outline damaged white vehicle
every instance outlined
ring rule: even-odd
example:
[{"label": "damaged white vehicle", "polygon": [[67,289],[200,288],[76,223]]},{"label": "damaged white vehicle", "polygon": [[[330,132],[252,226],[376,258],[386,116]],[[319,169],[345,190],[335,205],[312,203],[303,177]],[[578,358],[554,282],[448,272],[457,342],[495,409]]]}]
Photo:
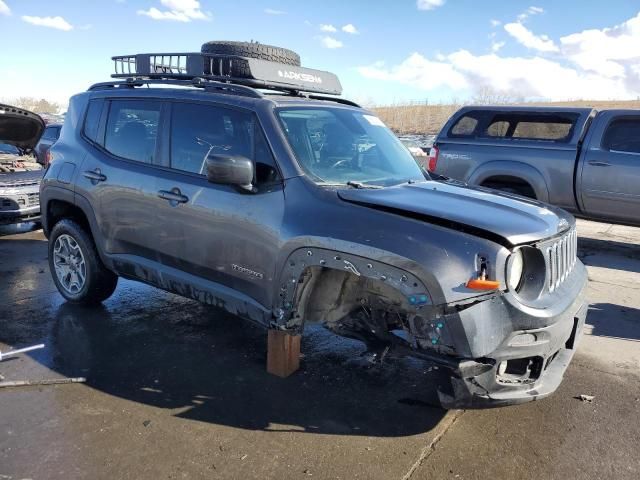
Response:
[{"label": "damaged white vehicle", "polygon": [[16,107],[0,104],[0,224],[8,224],[25,222],[29,221],[38,222],[40,218],[39,185],[44,172],[41,165],[37,161],[33,151],[45,128],[44,121],[36,114]]}]

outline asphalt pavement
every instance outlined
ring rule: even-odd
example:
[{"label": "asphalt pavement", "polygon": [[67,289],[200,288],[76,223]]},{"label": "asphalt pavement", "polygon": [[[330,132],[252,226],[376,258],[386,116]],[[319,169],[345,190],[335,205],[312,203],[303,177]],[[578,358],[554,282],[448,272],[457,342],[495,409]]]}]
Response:
[{"label": "asphalt pavement", "polygon": [[[285,380],[265,373],[266,335],[262,329],[214,309],[138,283],[121,280],[116,294],[99,308],[86,309],[66,304],[55,289],[48,270],[46,242],[41,231],[30,231],[28,227],[0,227],[0,351],[45,342],[46,348],[0,362],[0,381],[11,381],[85,377],[86,383],[11,388],[0,388],[0,479],[104,479],[209,478],[234,479],[296,478],[345,479],[530,479],[640,479],[640,229],[579,221],[579,255],[588,267],[590,308],[586,331],[560,389],[548,399],[519,406],[488,410],[446,411],[427,404],[434,373],[427,364],[411,359],[389,359],[382,365],[371,365],[360,343],[338,338],[320,328],[309,328],[303,338],[302,370]],[[593,395],[591,403],[579,399],[580,395]]]}]

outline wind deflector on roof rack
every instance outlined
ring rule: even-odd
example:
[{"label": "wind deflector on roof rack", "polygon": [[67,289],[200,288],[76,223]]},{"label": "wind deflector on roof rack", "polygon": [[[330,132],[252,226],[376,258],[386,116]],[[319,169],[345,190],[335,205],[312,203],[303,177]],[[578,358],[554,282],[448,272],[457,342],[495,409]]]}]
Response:
[{"label": "wind deflector on roof rack", "polygon": [[258,88],[339,95],[343,92],[338,77],[329,72],[277,63],[253,58],[227,55],[200,53],[145,53],[140,54],[112,57],[116,72],[110,76],[114,78],[190,79],[198,78],[233,83]]}]

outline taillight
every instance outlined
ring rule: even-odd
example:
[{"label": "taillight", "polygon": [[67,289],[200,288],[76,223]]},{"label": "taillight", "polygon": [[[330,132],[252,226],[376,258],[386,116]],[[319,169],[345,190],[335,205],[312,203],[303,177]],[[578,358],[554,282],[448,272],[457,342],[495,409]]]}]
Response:
[{"label": "taillight", "polygon": [[435,172],[437,165],[439,154],[439,149],[436,145],[432,146],[429,153],[428,170],[431,172]]},{"label": "taillight", "polygon": [[51,155],[50,150],[47,150],[45,154],[44,162],[44,166],[46,167],[50,164],[51,160]]}]

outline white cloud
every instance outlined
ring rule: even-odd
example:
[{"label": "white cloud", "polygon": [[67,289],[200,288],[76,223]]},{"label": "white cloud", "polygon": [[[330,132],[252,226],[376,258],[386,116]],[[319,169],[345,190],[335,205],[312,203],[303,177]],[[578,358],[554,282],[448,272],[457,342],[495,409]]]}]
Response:
[{"label": "white cloud", "polygon": [[433,61],[426,58],[418,53],[413,53],[399,65],[389,68],[382,62],[377,62],[370,66],[358,67],[359,73],[366,77],[380,80],[393,81],[403,84],[410,85],[426,90],[431,90],[436,88],[448,86],[455,90],[465,89],[468,85],[467,80],[463,74],[456,71],[454,67],[445,61]]},{"label": "white cloud", "polygon": [[325,48],[333,49],[342,48],[344,44],[340,41],[334,38],[329,36],[326,36],[321,38],[321,42]]},{"label": "white cloud", "polygon": [[365,77],[410,86],[427,91],[448,91],[456,95],[470,96],[485,88],[516,98],[560,100],[581,99],[603,100],[637,98],[640,93],[640,12],[636,16],[619,25],[608,28],[587,30],[562,37],[557,43],[545,36],[535,36],[519,22],[513,23],[519,27],[504,27],[514,38],[535,51],[534,56],[503,56],[499,54],[504,43],[495,41],[495,35],[491,36],[492,52],[488,54],[476,54],[464,49],[447,54],[439,53],[431,59],[415,52],[398,64],[390,66],[380,62],[358,68],[359,73]]},{"label": "white cloud", "polygon": [[268,8],[264,8],[264,13],[271,15],[284,15],[288,12],[285,11]]},{"label": "white cloud", "polygon": [[11,15],[11,11],[7,4],[2,0],[0,0],[0,15],[5,15],[7,16]]},{"label": "white cloud", "polygon": [[200,6],[200,2],[196,0],[160,0],[161,5],[167,10],[160,10],[156,7],[152,7],[147,10],[138,10],[136,14],[147,16],[155,20],[164,20],[185,22],[189,22],[193,20],[211,20],[211,14],[203,12]]},{"label": "white cloud", "polygon": [[347,24],[342,27],[342,31],[351,34],[359,34],[359,32],[356,27],[352,24]]},{"label": "white cloud", "polygon": [[628,73],[637,79],[640,67],[640,12],[636,16],[619,25],[609,28],[587,30],[560,38],[562,52],[568,59],[583,69],[594,72],[610,77],[625,77]]},{"label": "white cloud", "polygon": [[490,21],[491,26],[494,27],[500,26],[502,22],[500,20],[492,19]]},{"label": "white cloud", "polygon": [[320,24],[319,27],[321,31],[326,32],[330,32],[332,33],[337,32],[337,28],[334,26],[330,24]]},{"label": "white cloud", "polygon": [[56,29],[64,31],[71,31],[74,27],[69,23],[61,16],[49,17],[27,16],[21,16],[22,20],[33,25],[47,27]]},{"label": "white cloud", "polygon": [[501,57],[495,54],[475,56],[466,50],[459,50],[447,56],[445,61],[432,61],[417,53],[411,55],[399,65],[389,68],[379,62],[369,66],[358,68],[359,73],[368,78],[391,81],[429,91],[438,88],[447,87],[456,92],[473,93],[484,87],[489,87],[495,91],[526,98],[543,98],[553,100],[577,99],[582,98],[592,99],[631,98],[640,93],[640,85],[630,90],[624,81],[611,79],[593,73],[581,72],[544,58]]},{"label": "white cloud", "polygon": [[506,42],[504,41],[500,41],[496,42],[492,42],[491,48],[492,52],[496,53],[505,46]]},{"label": "white cloud", "polygon": [[547,35],[536,35],[519,22],[512,22],[514,23],[509,23],[504,26],[505,31],[523,45],[528,48],[543,52],[555,52],[560,51],[558,47]]},{"label": "white cloud", "polygon": [[524,11],[524,12],[519,15],[518,16],[518,21],[521,22],[525,21],[528,17],[544,13],[544,9],[540,7],[535,6],[531,6]]},{"label": "white cloud", "polygon": [[417,0],[416,4],[418,9],[421,10],[431,10],[441,6],[444,5],[444,4],[446,0]]}]

